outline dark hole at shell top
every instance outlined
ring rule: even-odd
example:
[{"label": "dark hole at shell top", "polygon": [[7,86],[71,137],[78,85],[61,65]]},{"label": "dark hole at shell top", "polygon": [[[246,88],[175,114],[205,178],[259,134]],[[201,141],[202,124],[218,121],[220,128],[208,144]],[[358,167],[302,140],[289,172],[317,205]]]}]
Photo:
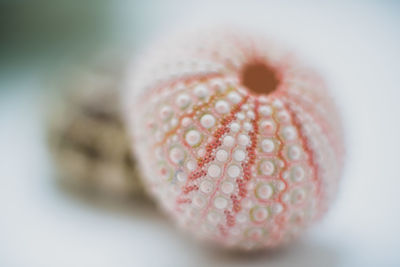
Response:
[{"label": "dark hole at shell top", "polygon": [[271,93],[276,90],[279,84],[279,81],[276,70],[266,64],[262,62],[256,62],[247,64],[242,68],[241,73],[241,83],[253,93],[259,95],[267,95]]}]

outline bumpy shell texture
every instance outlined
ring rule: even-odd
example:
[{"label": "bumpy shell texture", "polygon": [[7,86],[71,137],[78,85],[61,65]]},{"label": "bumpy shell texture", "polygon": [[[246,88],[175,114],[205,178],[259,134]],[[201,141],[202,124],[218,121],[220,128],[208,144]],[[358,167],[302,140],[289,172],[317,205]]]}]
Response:
[{"label": "bumpy shell texture", "polygon": [[134,150],[139,161],[147,188],[166,212],[183,228],[200,238],[218,243],[228,248],[255,249],[279,246],[291,240],[325,212],[335,195],[342,170],[343,142],[340,119],[337,110],[321,78],[279,46],[269,41],[245,34],[219,31],[190,34],[153,46],[134,66],[128,74],[130,81],[127,86],[125,115],[135,144]]}]

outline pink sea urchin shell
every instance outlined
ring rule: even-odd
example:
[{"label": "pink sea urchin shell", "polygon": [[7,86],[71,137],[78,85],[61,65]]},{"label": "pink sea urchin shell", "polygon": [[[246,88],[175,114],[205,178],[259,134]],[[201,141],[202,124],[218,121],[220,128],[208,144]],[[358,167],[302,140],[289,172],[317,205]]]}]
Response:
[{"label": "pink sea urchin shell", "polygon": [[335,194],[342,167],[343,145],[340,120],[324,83],[316,74],[273,43],[243,34],[220,32],[184,36],[180,39],[156,45],[136,66],[129,76],[133,81],[128,87],[126,115],[135,144],[135,152],[141,166],[147,187],[159,203],[178,224],[202,239],[211,240],[229,247],[251,249],[277,246],[293,238],[326,210]]}]

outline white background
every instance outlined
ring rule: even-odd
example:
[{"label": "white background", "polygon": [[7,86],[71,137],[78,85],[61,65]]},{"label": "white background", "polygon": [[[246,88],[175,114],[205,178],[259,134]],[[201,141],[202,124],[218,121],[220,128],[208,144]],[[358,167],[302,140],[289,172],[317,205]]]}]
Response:
[{"label": "white background", "polygon": [[41,84],[42,73],[32,68],[17,73],[4,75],[0,81],[0,266],[86,266],[321,266],[400,266],[400,177],[399,173],[400,131],[400,86],[400,5],[395,2],[338,2],[327,4],[288,2],[245,1],[241,4],[231,1],[204,1],[195,3],[184,1],[151,1],[141,4],[118,0],[113,7],[115,38],[126,42],[134,32],[143,42],[168,27],[190,23],[209,23],[221,19],[253,26],[286,43],[306,58],[326,76],[340,105],[346,126],[347,148],[346,169],[337,200],[325,218],[306,233],[303,238],[286,249],[265,253],[239,255],[208,247],[198,243],[183,235],[149,203],[138,201],[123,203],[116,201],[95,201],[63,191],[54,182],[44,140],[41,118],[43,108]]}]

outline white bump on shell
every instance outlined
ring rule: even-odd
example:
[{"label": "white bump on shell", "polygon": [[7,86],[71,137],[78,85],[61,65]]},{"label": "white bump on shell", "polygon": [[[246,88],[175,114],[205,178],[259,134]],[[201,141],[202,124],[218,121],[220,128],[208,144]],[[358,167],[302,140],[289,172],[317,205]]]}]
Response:
[{"label": "white bump on shell", "polygon": [[177,96],[176,103],[180,108],[184,108],[188,106],[190,102],[190,98],[189,95],[185,94],[181,94]]},{"label": "white bump on shell", "polygon": [[236,161],[242,162],[240,161],[243,161],[246,157],[246,155],[244,151],[240,149],[238,149],[234,152],[233,157]]},{"label": "white bump on shell", "polygon": [[268,199],[272,196],[273,192],[272,186],[266,183],[262,183],[257,186],[256,191],[257,197],[258,197],[264,200]]},{"label": "white bump on shell", "polygon": [[266,220],[269,214],[267,209],[263,207],[256,207],[252,209],[252,217],[254,221],[258,222],[262,222],[262,221]]},{"label": "white bump on shell", "polygon": [[262,114],[264,116],[270,116],[272,114],[272,110],[270,106],[264,105],[260,106],[259,109],[260,114]]},{"label": "white bump on shell", "polygon": [[214,206],[218,209],[223,209],[227,206],[228,202],[227,199],[221,196],[219,196],[215,198],[214,202]]},{"label": "white bump on shell", "polygon": [[270,153],[274,151],[275,147],[275,145],[273,141],[271,141],[273,140],[268,138],[263,140],[262,140],[261,144],[261,148],[263,152]]},{"label": "white bump on shell", "polygon": [[303,180],[305,175],[305,173],[304,169],[300,166],[293,166],[291,170],[291,179],[295,182],[299,182]]},{"label": "white bump on shell", "polygon": [[210,114],[206,114],[201,117],[200,122],[202,126],[208,129],[214,126],[216,121],[214,117]]},{"label": "white bump on shell", "polygon": [[186,181],[187,177],[186,173],[182,171],[178,171],[180,172],[177,172],[176,176],[178,181],[182,182]]},{"label": "white bump on shell", "polygon": [[221,114],[225,114],[229,112],[230,111],[230,107],[229,103],[223,100],[219,100],[215,105],[215,108],[217,112]]},{"label": "white bump on shell", "polygon": [[206,86],[199,84],[201,85],[197,85],[194,90],[194,94],[199,98],[204,98],[208,96],[208,90]]},{"label": "white bump on shell", "polygon": [[173,112],[171,107],[167,106],[165,106],[161,108],[160,113],[160,118],[165,121],[166,120],[167,120],[171,117]]},{"label": "white bump on shell", "polygon": [[288,149],[288,157],[292,160],[299,160],[301,156],[302,152],[301,154],[301,148],[297,145],[291,145]]},{"label": "white bump on shell", "polygon": [[233,137],[231,136],[225,136],[223,140],[223,144],[228,147],[232,147],[233,146],[235,141]]},{"label": "white bump on shell", "polygon": [[191,160],[187,162],[186,165],[186,166],[189,171],[192,171],[197,167],[197,163],[195,161]]},{"label": "white bump on shell", "polygon": [[205,180],[201,182],[200,187],[200,191],[201,191],[206,194],[211,193],[214,187],[214,183],[208,180]]},{"label": "white bump on shell", "polygon": [[222,149],[220,150],[218,150],[216,154],[216,159],[221,162],[225,162],[228,158],[228,154],[227,151],[226,151]]},{"label": "white bump on shell", "polygon": [[248,136],[243,134],[240,134],[238,138],[238,141],[240,145],[247,146],[249,144],[250,140]]},{"label": "white bump on shell", "polygon": [[251,131],[253,127],[252,127],[251,123],[247,122],[245,122],[243,126],[246,131]]},{"label": "white bump on shell", "polygon": [[200,133],[196,130],[190,130],[190,131],[186,133],[185,139],[187,143],[191,146],[194,146],[200,143],[201,137]]},{"label": "white bump on shell", "polygon": [[181,148],[177,147],[175,147],[171,149],[169,153],[169,156],[172,162],[174,162],[176,164],[183,160],[185,156],[184,152]]},{"label": "white bump on shell", "polygon": [[239,131],[240,129],[240,125],[237,123],[235,122],[230,125],[230,130],[235,133]]},{"label": "white bump on shell", "polygon": [[285,139],[286,140],[290,141],[295,139],[297,137],[297,133],[295,128],[292,126],[287,126],[282,129],[282,134]]},{"label": "white bump on shell", "polygon": [[189,126],[190,124],[191,126],[192,120],[190,118],[186,117],[184,118],[183,118],[182,122],[182,126],[185,127]]},{"label": "white bump on shell", "polygon": [[232,92],[228,94],[228,97],[229,101],[233,103],[233,104],[237,104],[241,101],[242,97],[236,92]]},{"label": "white bump on shell", "polygon": [[236,165],[230,165],[227,172],[229,177],[234,178],[238,177],[240,174],[240,168]]},{"label": "white bump on shell", "polygon": [[223,183],[222,184],[221,189],[223,193],[228,194],[232,193],[234,189],[234,187],[233,183],[226,181]]},{"label": "white bump on shell", "polygon": [[214,164],[211,164],[208,168],[208,175],[213,178],[215,178],[219,177],[221,173],[221,169],[218,165]]},{"label": "white bump on shell", "polygon": [[274,173],[275,169],[274,163],[272,161],[268,160],[265,160],[261,162],[260,166],[260,170],[263,175],[272,175]]}]

